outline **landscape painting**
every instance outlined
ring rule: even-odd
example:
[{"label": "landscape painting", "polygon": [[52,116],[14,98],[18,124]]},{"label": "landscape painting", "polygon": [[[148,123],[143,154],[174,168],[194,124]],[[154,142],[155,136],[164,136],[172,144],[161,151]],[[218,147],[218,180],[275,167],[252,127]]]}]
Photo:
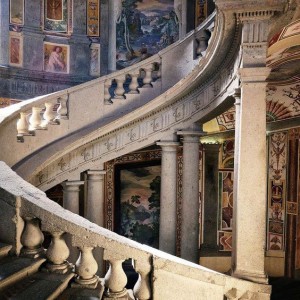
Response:
[{"label": "landscape painting", "polygon": [[179,26],[177,17],[174,8],[174,0],[124,0],[122,4],[122,11],[117,21],[117,68],[121,69],[147,58],[163,49],[177,40],[178,40]]},{"label": "landscape painting", "polygon": [[119,194],[116,198],[118,202],[116,206],[119,215],[116,219],[118,220],[118,230],[120,234],[138,242],[157,248],[159,245],[159,226],[160,204],[160,193],[161,171],[161,165],[149,165],[128,164],[117,172],[119,177],[119,184],[120,188]]}]

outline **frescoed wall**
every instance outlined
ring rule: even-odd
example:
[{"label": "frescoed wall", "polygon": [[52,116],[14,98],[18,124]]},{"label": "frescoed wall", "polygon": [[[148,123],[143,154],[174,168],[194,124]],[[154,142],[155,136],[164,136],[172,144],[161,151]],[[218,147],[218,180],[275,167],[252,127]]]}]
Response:
[{"label": "frescoed wall", "polygon": [[122,4],[123,6],[122,11],[117,21],[117,68],[121,69],[140,61],[158,52],[169,45],[178,40],[179,30],[178,20],[175,12],[174,11],[174,0],[124,0]]}]

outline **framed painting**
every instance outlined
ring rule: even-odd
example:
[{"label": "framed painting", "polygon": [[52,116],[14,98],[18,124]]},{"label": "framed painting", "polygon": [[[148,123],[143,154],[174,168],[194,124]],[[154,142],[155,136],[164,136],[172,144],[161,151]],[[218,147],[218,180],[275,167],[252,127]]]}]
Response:
[{"label": "framed painting", "polygon": [[10,32],[9,41],[9,63],[11,66],[22,67],[23,63],[23,38],[22,34],[13,32]]},{"label": "framed painting", "polygon": [[159,161],[155,162],[151,162],[135,163],[120,165],[117,166],[115,174],[116,189],[115,208],[115,224],[116,232],[131,239],[153,247],[158,248],[159,244],[159,226],[160,204],[160,195],[161,167]]},{"label": "framed painting", "polygon": [[45,10],[45,14],[46,18],[50,20],[61,21],[63,20],[63,9],[64,5],[63,4],[63,0],[46,0]]},{"label": "framed painting", "polygon": [[20,25],[24,25],[24,0],[10,0],[10,22],[11,24]]},{"label": "framed painting", "polygon": [[99,0],[91,0],[87,1],[87,35],[93,37],[98,37],[100,32],[99,23],[100,25],[100,15]]},{"label": "framed painting", "polygon": [[69,47],[68,45],[45,42],[44,45],[44,70],[48,72],[59,73],[69,73]]}]

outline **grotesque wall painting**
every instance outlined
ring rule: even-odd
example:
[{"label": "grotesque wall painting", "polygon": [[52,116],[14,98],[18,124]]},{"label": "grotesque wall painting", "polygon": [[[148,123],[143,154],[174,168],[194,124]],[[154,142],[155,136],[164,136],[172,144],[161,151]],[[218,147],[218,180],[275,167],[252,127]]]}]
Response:
[{"label": "grotesque wall painting", "polygon": [[21,67],[23,64],[23,52],[22,54],[23,48],[23,39],[22,34],[15,32],[10,32],[9,43],[9,64],[12,66]]},{"label": "grotesque wall painting", "polygon": [[24,24],[24,0],[10,0],[10,22],[11,24],[22,25]]},{"label": "grotesque wall painting", "polygon": [[71,13],[71,8],[69,2],[71,3],[73,1],[63,0],[45,0],[44,5],[44,30],[48,31],[66,33],[68,30],[68,3],[69,5],[70,15]]},{"label": "grotesque wall painting", "polygon": [[158,52],[169,45],[178,40],[179,25],[177,17],[174,11],[174,0],[124,0],[122,4],[122,11],[117,21],[117,68],[121,69],[140,61]]},{"label": "grotesque wall painting", "polygon": [[95,37],[99,36],[100,29],[99,28],[100,13],[99,8],[99,0],[88,0],[87,3],[87,35],[90,36]]}]

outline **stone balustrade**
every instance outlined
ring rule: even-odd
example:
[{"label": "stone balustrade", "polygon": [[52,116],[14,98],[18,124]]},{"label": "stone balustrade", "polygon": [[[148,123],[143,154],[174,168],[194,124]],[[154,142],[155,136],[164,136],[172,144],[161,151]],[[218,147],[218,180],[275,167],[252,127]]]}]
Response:
[{"label": "stone balustrade", "polygon": [[102,299],[128,299],[126,287],[127,278],[122,266],[123,261],[130,258],[134,261],[134,267],[139,276],[133,291],[135,299],[145,300],[152,299],[184,299],[207,300],[240,299],[249,297],[259,300],[270,300],[270,289],[268,285],[254,283],[234,278],[208,269],[128,239],[96,225],[81,217],[66,210],[47,198],[45,194],[22,179],[4,163],[0,162],[0,233],[2,242],[13,244],[13,252],[17,255],[36,257],[44,255],[43,242],[43,232],[51,233],[51,242],[46,252],[47,262],[45,266],[47,272],[63,273],[70,270],[70,266],[67,260],[69,250],[64,240],[64,232],[72,236],[72,245],[80,249],[80,255],[75,265],[73,287],[97,288],[102,284],[96,274],[98,266],[93,254],[93,249],[99,247],[104,249],[103,259],[108,262],[109,268],[104,279],[105,292]]}]

